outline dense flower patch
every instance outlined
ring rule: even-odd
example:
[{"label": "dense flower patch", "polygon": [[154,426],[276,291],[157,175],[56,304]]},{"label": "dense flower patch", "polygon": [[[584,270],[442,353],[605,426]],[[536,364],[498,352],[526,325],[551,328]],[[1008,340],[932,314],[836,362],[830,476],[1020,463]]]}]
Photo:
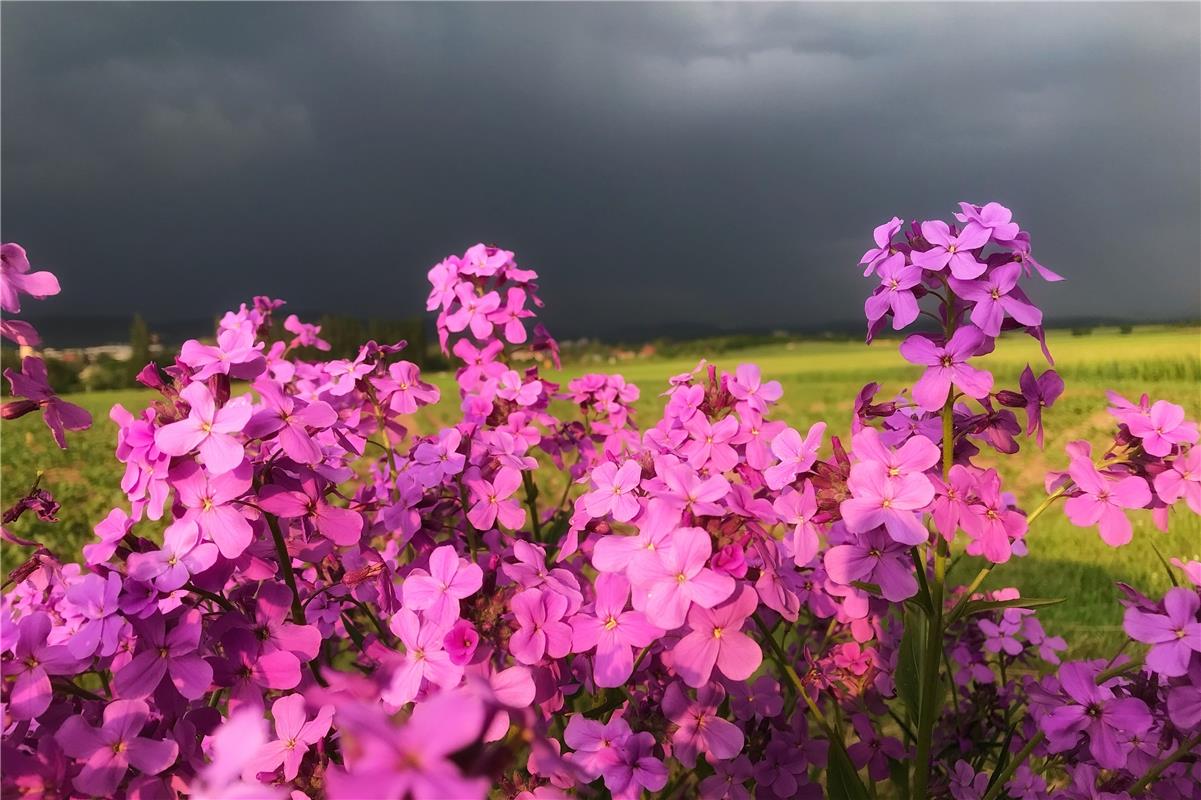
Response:
[{"label": "dense flower patch", "polygon": [[[1065,388],[1055,370],[1026,368],[1017,387],[1000,387],[978,360],[1010,333],[1043,339],[1042,314],[1021,289],[1029,279],[1061,280],[1031,257],[1030,239],[1000,204],[962,205],[954,220],[882,224],[861,264],[878,285],[865,303],[869,335],[932,320],[900,345],[901,357],[926,369],[909,392],[883,400],[871,383],[854,400],[850,442],[827,436],[824,423],[801,432],[771,418],[782,389],[749,364],[727,374],[707,365],[670,379],[662,418],[640,429],[630,410],[640,391],[617,375],[588,375],[558,386],[536,364],[557,361],[556,341],[534,320],[538,279],[507,251],[480,244],[433,267],[429,299],[443,349],[457,357],[460,422],[428,436],[410,432],[410,415],[443,400],[396,343],[366,342],[354,360],[305,361],[296,353],[323,349],[319,329],[289,315],[282,340],[270,335],[282,302],[261,297],[222,318],[213,345],[190,341],[164,369],[149,364],[139,379],[162,397],[144,410],[112,409],[128,505],[99,522],[80,566],[4,529],[7,549],[28,548],[3,597],[3,789],[5,797],[395,798],[699,796],[705,798],[1201,798],[1201,563],[1172,560],[1172,590],[1154,599],[1124,585],[1125,629],[1133,644],[1107,661],[1060,662],[1067,643],[1043,631],[1036,609],[1053,600],[979,589],[994,568],[1026,555],[1039,517],[1057,508],[1116,547],[1131,540],[1130,512],[1145,508],[1162,528],[1178,513],[1201,513],[1201,459],[1197,426],[1169,401],[1112,397],[1113,441],[1072,443],[1042,502],[1027,511],[980,456],[1018,453],[1023,437],[1043,443],[1042,412]],[[56,396],[37,357],[5,373],[18,399],[3,406],[5,418],[40,412],[59,443],[89,423],[86,412]],[[52,274],[32,271],[21,247],[3,245],[1,307],[14,315],[23,293],[42,298],[59,292]],[[27,512],[52,523],[59,507],[37,484],[2,520],[7,527]],[[966,586],[948,583],[948,563],[965,552],[985,565]],[[6,318],[3,335],[36,344],[32,326]],[[145,520],[165,522],[162,538],[144,536]]]}]

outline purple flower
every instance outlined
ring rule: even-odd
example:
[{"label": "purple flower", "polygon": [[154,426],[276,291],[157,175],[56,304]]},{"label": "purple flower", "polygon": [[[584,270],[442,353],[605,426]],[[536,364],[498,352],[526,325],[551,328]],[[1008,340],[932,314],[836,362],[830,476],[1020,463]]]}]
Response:
[{"label": "purple flower", "polygon": [[826,426],[825,422],[818,422],[811,426],[803,441],[798,431],[790,427],[785,429],[771,440],[771,451],[780,461],[776,464],[764,470],[764,479],[770,489],[777,490],[794,481],[799,474],[809,471],[815,462]]},{"label": "purple flower", "polygon": [[320,446],[314,441],[308,429],[319,430],[328,428],[338,421],[338,415],[329,404],[319,400],[307,403],[283,392],[275,382],[262,380],[254,385],[262,400],[262,409],[254,413],[245,427],[245,434],[252,439],[263,438],[275,434],[280,447],[288,457],[300,464],[311,465],[321,463],[323,456]]},{"label": "purple flower", "polygon": [[17,623],[16,641],[12,647],[13,660],[3,662],[3,673],[6,677],[17,676],[9,696],[9,713],[15,720],[28,720],[36,718],[48,709],[52,696],[50,675],[73,675],[81,666],[65,645],[47,645],[52,625],[49,616],[39,611],[24,617]]},{"label": "purple flower", "polygon": [[60,286],[56,277],[48,271],[30,272],[31,267],[25,249],[16,243],[2,243],[0,247],[0,308],[12,315],[20,312],[20,293],[27,294],[39,300],[60,293]]},{"label": "purple flower", "polygon": [[113,508],[104,520],[94,526],[94,531],[101,541],[83,545],[82,551],[88,564],[94,566],[108,561],[114,554],[119,544],[132,527],[134,521],[122,508]]},{"label": "purple flower", "polygon": [[868,717],[863,714],[855,714],[852,718],[852,724],[859,740],[848,747],[848,754],[857,768],[867,767],[869,777],[874,781],[883,781],[889,778],[889,759],[904,761],[906,756],[905,747],[900,741],[892,737],[879,735]]},{"label": "purple flower", "polygon": [[754,612],[758,604],[756,591],[745,584],[740,593],[725,603],[710,609],[694,604],[686,617],[691,631],[680,640],[671,651],[674,669],[689,686],[699,688],[708,683],[715,666],[727,678],[734,681],[746,680],[757,670],[762,661],[762,653],[758,644],[741,630],[746,621]]},{"label": "purple flower", "polygon": [[913,387],[913,399],[926,411],[939,411],[943,406],[953,384],[970,397],[978,399],[988,396],[993,384],[993,378],[989,372],[970,366],[967,360],[979,352],[986,338],[978,328],[969,325],[959,328],[945,345],[938,345],[925,336],[915,334],[907,338],[900,346],[901,355],[909,362],[927,366],[926,371]]},{"label": "purple flower", "polygon": [[1164,471],[1154,478],[1155,491],[1164,502],[1171,504],[1184,497],[1187,505],[1194,513],[1201,515],[1201,447],[1191,447],[1188,452],[1170,462],[1171,469]]},{"label": "purple flower", "polygon": [[762,414],[766,413],[768,406],[783,397],[783,389],[778,381],[762,382],[759,367],[753,364],[739,364],[736,368],[734,376],[728,380],[729,391],[739,402],[740,407]]},{"label": "purple flower", "polygon": [[641,732],[628,736],[616,752],[617,761],[603,769],[604,782],[615,800],[638,800],[644,791],[657,792],[665,787],[668,776],[667,769],[660,760],[653,755],[655,740],[651,733]]},{"label": "purple flower", "polygon": [[1121,734],[1142,734],[1150,729],[1153,720],[1144,701],[1133,697],[1116,697],[1111,689],[1096,684],[1097,669],[1084,663],[1074,662],[1063,665],[1059,672],[1059,680],[1066,697],[1063,703],[1052,708],[1040,722],[1052,752],[1061,752],[1075,746],[1078,734],[1084,734],[1088,741],[1089,750],[1100,766],[1109,769],[1118,769],[1125,766],[1130,748],[1121,745]]},{"label": "purple flower", "polygon": [[584,776],[590,781],[600,776],[602,772],[613,767],[620,759],[619,752],[631,734],[629,726],[621,716],[615,716],[607,723],[589,719],[580,714],[574,714],[569,719],[563,734],[564,743],[575,751],[567,758],[578,767]]},{"label": "purple flower", "polygon": [[521,473],[515,469],[506,467],[498,470],[491,481],[478,477],[471,477],[472,471],[468,471],[468,476],[465,482],[470,491],[474,503],[468,511],[467,516],[472,525],[479,530],[485,531],[494,527],[498,519],[507,528],[520,529],[526,521],[525,511],[513,496],[521,484]]},{"label": "purple flower", "polygon": [[299,481],[286,484],[270,484],[261,490],[259,504],[265,511],[285,519],[303,519],[310,522],[317,532],[339,546],[349,546],[359,543],[363,528],[363,517],[353,510],[332,505],[325,500],[325,494],[320,480],[315,473],[306,473]]},{"label": "purple flower", "polygon": [[879,287],[867,299],[864,306],[865,314],[870,324],[882,318],[890,309],[893,315],[892,326],[894,330],[901,330],[918,318],[919,308],[913,289],[921,283],[922,270],[915,266],[906,266],[904,255],[898,253],[885,259],[878,264],[877,272],[881,282]]},{"label": "purple flower", "polygon": [[914,264],[924,269],[941,272],[949,266],[953,277],[968,281],[982,274],[986,268],[970,251],[984,246],[989,240],[989,230],[971,221],[959,235],[953,235],[949,226],[940,220],[921,222],[922,237],[933,246],[927,251],[913,251],[910,256]]},{"label": "purple flower", "polygon": [[266,369],[266,360],[262,354],[263,342],[256,343],[254,329],[246,327],[226,328],[219,331],[216,346],[205,345],[196,340],[189,340],[184,343],[178,359],[194,370],[192,377],[193,381],[204,381],[215,375],[222,374],[234,379],[249,380],[255,378]]},{"label": "purple flower", "polygon": [[1180,406],[1160,399],[1154,403],[1146,414],[1132,414],[1127,417],[1126,423],[1131,433],[1142,440],[1144,450],[1151,455],[1161,457],[1169,455],[1175,445],[1183,443],[1197,443],[1199,435],[1196,423],[1186,420],[1184,409]]},{"label": "purple flower", "polygon": [[876,461],[861,461],[852,467],[847,486],[853,497],[840,503],[840,512],[848,530],[853,533],[865,533],[883,525],[895,541],[909,546],[927,541],[929,535],[917,512],[929,505],[934,498],[934,487],[924,474],[909,474],[890,477],[888,466]]},{"label": "purple flower", "polygon": [[793,526],[791,545],[795,565],[799,567],[807,566],[817,554],[820,546],[817,525],[812,521],[818,511],[816,494],[811,481],[805,480],[800,491],[788,487],[778,496],[773,504],[773,510],[784,524]]},{"label": "purple flower", "polygon": [[253,540],[253,529],[239,507],[231,502],[242,497],[249,491],[252,481],[252,470],[248,463],[215,476],[206,472],[193,461],[183,461],[169,473],[179,501],[188,511],[183,519],[198,526],[200,533],[216,544],[222,555],[231,559],[238,558]]},{"label": "purple flower", "polygon": [[209,689],[213,679],[213,669],[197,652],[202,633],[201,616],[199,611],[192,609],[176,619],[171,630],[167,632],[165,619],[160,613],[137,623],[138,651],[130,661],[115,674],[114,687],[118,696],[128,699],[144,698],[154,693],[165,676],[170,675],[172,683],[182,696],[190,700],[198,699]]},{"label": "purple flower", "polygon": [[1002,496],[1000,478],[995,470],[989,469],[979,476],[976,482],[976,501],[968,505],[967,513],[961,516],[961,524],[971,540],[966,551],[972,555],[982,555],[994,564],[1007,562],[1013,553],[1013,543],[1023,537],[1028,529],[1025,515],[1010,508]]},{"label": "purple flower", "polygon": [[958,220],[965,223],[972,222],[989,231],[991,238],[1000,243],[1011,242],[1017,238],[1020,232],[1019,226],[1012,221],[1012,213],[1010,209],[996,202],[988,202],[983,207],[961,201],[960,205],[961,213],[954,214]]},{"label": "purple flower", "polygon": [[428,620],[423,621],[410,609],[402,609],[391,619],[390,628],[400,639],[406,650],[404,657],[392,674],[390,685],[382,694],[383,699],[392,705],[401,706],[416,698],[426,680],[445,689],[453,688],[460,683],[463,673],[462,666],[454,664],[444,646],[446,628]]},{"label": "purple flower", "polygon": [[901,219],[895,216],[889,221],[876,227],[873,231],[873,239],[876,247],[868,250],[858,263],[866,265],[863,277],[869,276],[879,263],[895,252],[891,240],[901,228],[903,224]]},{"label": "purple flower", "polygon": [[161,452],[174,456],[182,456],[198,449],[207,470],[214,476],[232,470],[242,462],[245,456],[243,445],[233,436],[242,431],[253,413],[246,397],[236,398],[217,410],[215,399],[204,383],[190,383],[179,395],[191,406],[188,417],[160,428],[155,435],[155,443]]},{"label": "purple flower", "polygon": [[1026,402],[1027,424],[1026,432],[1027,436],[1037,432],[1038,446],[1043,447],[1044,433],[1042,418],[1042,409],[1051,407],[1064,390],[1064,381],[1054,369],[1045,370],[1036,380],[1029,365],[1027,365],[1020,377],[1020,389]]},{"label": "purple flower", "polygon": [[572,649],[576,652],[586,652],[595,648],[594,679],[598,687],[606,688],[622,686],[630,677],[633,665],[632,649],[646,647],[663,634],[661,629],[651,624],[643,613],[625,609],[630,590],[629,582],[621,574],[605,572],[598,575],[595,581],[596,598],[592,614],[578,614],[571,618],[573,633]]},{"label": "purple flower", "polygon": [[739,727],[719,715],[718,709],[727,694],[719,683],[703,683],[695,699],[690,699],[680,683],[674,681],[666,690],[661,705],[664,716],[677,727],[672,735],[673,755],[687,768],[695,767],[697,755],[703,753],[711,763],[733,758],[741,752],[745,742],[744,734]]},{"label": "purple flower", "polygon": [[185,518],[172,523],[163,534],[163,549],[146,553],[131,553],[127,560],[129,576],[136,580],[153,583],[156,588],[163,592],[171,592],[185,585],[191,576],[203,572],[214,564],[219,554],[218,547],[214,544],[200,541],[200,530],[195,521]]},{"label": "purple flower", "polygon": [[178,756],[179,748],[176,742],[168,738],[148,738],[140,735],[149,717],[149,707],[142,700],[116,700],[104,707],[102,727],[95,728],[78,715],[65,720],[55,736],[67,755],[85,762],[81,771],[73,780],[76,790],[91,796],[108,796],[116,790],[131,766],[147,775],[156,775],[171,766]]},{"label": "purple flower", "polygon": [[27,399],[7,403],[0,407],[0,415],[5,419],[14,419],[41,408],[44,420],[60,449],[66,449],[65,430],[79,431],[90,427],[92,420],[91,414],[81,407],[63,400],[57,396],[49,384],[46,367],[41,358],[28,356],[22,359],[20,373],[10,369],[4,370],[4,376],[9,382],[13,395]]},{"label": "purple flower", "polygon": [[1006,314],[1023,325],[1036,326],[1042,324],[1042,312],[1027,299],[1017,287],[1022,265],[1012,262],[995,268],[990,273],[975,280],[966,281],[955,278],[949,280],[951,287],[961,298],[974,304],[970,316],[971,321],[987,335],[994,337],[999,335]]},{"label": "purple flower", "polygon": [[67,600],[79,610],[85,620],[68,643],[71,654],[78,659],[86,659],[97,653],[103,657],[111,656],[118,648],[120,632],[126,621],[120,614],[118,601],[122,588],[121,574],[109,572],[106,578],[96,574],[88,574],[66,591]]},{"label": "purple flower", "polygon": [[1177,677],[1187,675],[1193,654],[1201,651],[1201,624],[1198,620],[1198,611],[1201,607],[1201,600],[1195,590],[1182,587],[1175,587],[1168,590],[1163,599],[1164,614],[1149,613],[1136,607],[1127,608],[1124,618],[1124,629],[1133,640],[1152,645],[1146,656],[1147,667],[1165,677]]},{"label": "purple flower", "polygon": [[895,541],[881,529],[874,529],[853,538],[850,542],[833,546],[825,552],[824,563],[830,579],[845,586],[850,586],[855,580],[880,586],[881,594],[890,601],[901,602],[917,594],[918,586],[907,545]]}]

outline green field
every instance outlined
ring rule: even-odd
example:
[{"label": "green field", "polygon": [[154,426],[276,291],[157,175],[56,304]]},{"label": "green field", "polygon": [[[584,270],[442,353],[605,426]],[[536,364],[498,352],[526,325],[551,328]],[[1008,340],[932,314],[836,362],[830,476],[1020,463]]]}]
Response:
[{"label": "green field", "polygon": [[[1126,335],[1103,329],[1081,337],[1059,330],[1050,333],[1051,348],[1068,389],[1047,416],[1047,448],[1040,453],[1032,441],[1015,457],[993,460],[1011,489],[1028,508],[1040,501],[1044,472],[1065,465],[1064,444],[1078,438],[1102,445],[1107,441],[1113,422],[1105,412],[1105,389],[1112,388],[1133,399],[1143,392],[1184,405],[1192,419],[1201,415],[1201,329],[1144,327]],[[1050,631],[1067,636],[1077,655],[1107,654],[1121,638],[1114,582],[1120,579],[1150,593],[1163,591],[1169,583],[1151,545],[1156,545],[1167,557],[1201,555],[1201,522],[1186,512],[1175,515],[1170,533],[1156,532],[1146,512],[1136,514],[1135,542],[1117,551],[1106,546],[1093,530],[1075,529],[1056,511],[1037,521],[1028,538],[1031,555],[994,570],[991,586],[1016,586],[1029,596],[1068,598],[1068,602],[1040,612]],[[13,529],[20,534],[43,540],[66,557],[91,536],[91,526],[124,500],[118,485],[122,466],[112,457],[116,428],[107,418],[108,409],[117,401],[136,413],[152,398],[148,391],[128,391],[80,395],[69,398],[92,410],[97,422],[93,430],[70,436],[71,450],[61,453],[36,415],[0,426],[3,506],[8,507],[29,485],[38,469],[46,471],[42,482],[63,503],[62,522],[50,527],[24,518]],[[919,373],[899,360],[895,341],[879,341],[869,348],[857,343],[796,342],[726,354],[714,361],[725,370],[744,362],[758,362],[766,378],[780,380],[786,390],[777,414],[798,427],[826,418],[833,433],[846,435],[852,400],[862,384],[875,379],[884,385],[883,397],[903,387]],[[619,372],[642,389],[636,417],[646,425],[654,421],[661,405],[660,393],[668,376],[693,368],[695,359],[650,359],[616,364],[573,366],[547,378],[564,381],[584,372]],[[1007,337],[987,360],[1000,385],[1014,385],[1027,361],[1038,371],[1044,368],[1037,343],[1028,337]],[[454,413],[457,404],[445,401],[422,421],[429,426]],[[446,396],[453,395],[452,375],[433,375]],[[951,578],[970,579],[974,565],[957,565]],[[8,569],[21,557],[15,548],[5,546],[4,561]]]}]

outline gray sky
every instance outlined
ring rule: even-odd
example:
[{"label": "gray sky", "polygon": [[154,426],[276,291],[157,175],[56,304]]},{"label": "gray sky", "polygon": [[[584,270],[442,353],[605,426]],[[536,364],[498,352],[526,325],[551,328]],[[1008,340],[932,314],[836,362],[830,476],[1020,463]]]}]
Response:
[{"label": "gray sky", "polygon": [[560,334],[614,333],[664,322],[799,327],[858,318],[870,284],[854,269],[875,225],[890,217],[949,216],[959,200],[1005,202],[1033,236],[1036,257],[1071,280],[1034,291],[1053,318],[1100,315],[1137,318],[1201,316],[1201,5],[1189,4],[673,5],[5,4],[2,11],[3,237],[25,243],[36,265],[59,273],[65,292],[45,312],[123,314],[138,311],[153,319],[208,316],[258,292],[284,297],[294,307],[403,317],[423,312],[426,269],[443,255],[484,239],[517,251],[519,263],[541,272],[547,322]]}]

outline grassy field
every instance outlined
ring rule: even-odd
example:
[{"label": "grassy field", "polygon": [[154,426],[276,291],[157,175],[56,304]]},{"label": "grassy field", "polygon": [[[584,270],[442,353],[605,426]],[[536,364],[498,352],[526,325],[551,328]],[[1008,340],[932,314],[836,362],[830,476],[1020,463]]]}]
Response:
[{"label": "grassy field", "polygon": [[[1104,444],[1113,425],[1105,410],[1105,390],[1110,387],[1132,398],[1143,392],[1184,405],[1191,418],[1201,417],[1201,329],[1147,327],[1129,334],[1100,330],[1084,337],[1052,331],[1050,346],[1068,389],[1046,416],[1048,436],[1045,452],[1030,442],[1018,456],[994,461],[1010,488],[1029,508],[1041,499],[1044,472],[1065,465],[1063,446],[1075,438]],[[1068,598],[1068,602],[1040,612],[1050,631],[1067,636],[1076,654],[1107,654],[1121,638],[1114,582],[1121,579],[1147,592],[1161,592],[1169,584],[1151,544],[1168,556],[1201,555],[1201,523],[1187,513],[1175,515],[1170,533],[1156,532],[1145,513],[1136,514],[1134,543],[1117,551],[1106,546],[1093,530],[1075,529],[1058,512],[1045,515],[1029,534],[1031,555],[995,570],[991,586],[1016,586],[1029,596]],[[97,423],[91,431],[70,436],[71,449],[60,453],[37,416],[3,423],[0,432],[3,507],[7,507],[26,490],[39,469],[46,471],[42,482],[63,503],[62,522],[53,527],[22,520],[15,528],[20,534],[43,539],[66,557],[91,536],[91,526],[124,500],[118,485],[122,466],[112,457],[116,428],[107,418],[108,409],[116,402],[137,413],[151,397],[148,392],[132,391],[78,395],[70,398],[93,411]],[[726,354],[714,361],[725,370],[744,362],[758,362],[766,378],[780,380],[786,390],[777,415],[799,427],[825,418],[834,434],[846,435],[854,393],[870,379],[883,383],[885,396],[909,384],[919,372],[900,361],[894,340],[867,347],[854,343],[799,342]],[[619,364],[571,367],[547,378],[564,381],[584,372],[619,372],[642,389],[636,417],[645,423],[653,422],[661,407],[660,394],[668,376],[692,369],[695,359],[651,359]],[[987,361],[1001,385],[1013,385],[1028,361],[1038,371],[1044,368],[1036,341],[1021,337],[1004,340]],[[455,404],[444,402],[424,421],[431,425],[454,412]],[[435,375],[445,397],[453,397],[453,376]],[[953,576],[968,581],[976,568],[966,563],[956,566]],[[15,548],[5,547],[4,560],[8,569],[20,557]]]}]

